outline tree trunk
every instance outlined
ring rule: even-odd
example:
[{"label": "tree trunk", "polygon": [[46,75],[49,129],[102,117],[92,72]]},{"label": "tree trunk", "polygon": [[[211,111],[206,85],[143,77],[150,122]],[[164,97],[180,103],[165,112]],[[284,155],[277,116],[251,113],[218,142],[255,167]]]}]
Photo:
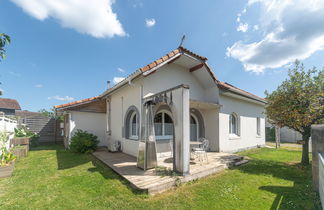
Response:
[{"label": "tree trunk", "polygon": [[308,134],[302,134],[303,141],[302,154],[302,158],[301,163],[304,165],[308,165],[309,163],[309,139],[310,135]]}]

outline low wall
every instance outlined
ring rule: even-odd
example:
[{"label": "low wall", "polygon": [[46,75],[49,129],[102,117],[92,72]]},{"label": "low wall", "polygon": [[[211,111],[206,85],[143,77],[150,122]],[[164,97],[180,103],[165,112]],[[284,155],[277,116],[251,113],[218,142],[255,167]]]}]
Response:
[{"label": "low wall", "polygon": [[324,124],[322,125],[314,125],[313,124],[311,133],[312,143],[312,169],[313,185],[313,189],[318,192],[319,192],[322,205],[323,207],[324,205],[324,158],[323,160],[324,154]]},{"label": "low wall", "polygon": [[324,153],[319,153],[319,172],[318,189],[320,197],[320,199],[323,206],[324,203]]}]

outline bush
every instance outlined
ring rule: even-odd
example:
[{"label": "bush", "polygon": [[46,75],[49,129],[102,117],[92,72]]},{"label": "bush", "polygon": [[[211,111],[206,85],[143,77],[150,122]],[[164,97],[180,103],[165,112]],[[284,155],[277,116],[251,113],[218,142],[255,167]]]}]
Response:
[{"label": "bush", "polygon": [[265,129],[266,135],[266,141],[275,141],[275,127],[266,127],[266,131]]},{"label": "bush", "polygon": [[37,147],[39,144],[39,140],[40,136],[38,134],[34,134],[28,138],[30,138],[30,142],[29,140],[30,144],[30,146],[33,147]]},{"label": "bush", "polygon": [[36,133],[34,133],[24,128],[15,128],[15,137],[28,137],[30,140],[30,146],[33,147],[37,147],[39,144],[39,138],[40,136]]},{"label": "bush", "polygon": [[71,139],[70,149],[75,152],[84,153],[90,153],[95,151],[99,142],[97,139],[97,135],[96,137],[95,135],[82,130],[78,129],[74,135]]}]

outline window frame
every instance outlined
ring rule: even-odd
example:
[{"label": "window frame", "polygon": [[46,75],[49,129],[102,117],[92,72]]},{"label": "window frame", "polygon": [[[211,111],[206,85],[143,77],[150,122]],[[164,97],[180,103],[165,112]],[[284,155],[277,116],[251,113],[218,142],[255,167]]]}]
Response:
[{"label": "window frame", "polygon": [[257,136],[261,136],[261,119],[262,118],[258,117],[256,119],[256,134]]},{"label": "window frame", "polygon": [[[162,115],[162,135],[156,135],[156,132],[155,135],[156,140],[168,140],[173,139],[174,135],[165,135],[165,114],[167,114],[172,120],[173,127],[174,125],[174,123],[171,112],[170,112],[166,110],[162,110],[158,112],[154,115],[154,120],[155,118],[155,116],[161,113]],[[156,123],[154,122],[153,122],[154,124]],[[174,129],[174,127],[172,128]]]},{"label": "window frame", "polygon": [[[234,112],[230,114],[229,119],[229,132],[230,138],[239,138],[240,136],[240,117],[236,112],[235,114]],[[235,120],[234,128],[233,130],[233,125],[232,121],[233,117]]]}]

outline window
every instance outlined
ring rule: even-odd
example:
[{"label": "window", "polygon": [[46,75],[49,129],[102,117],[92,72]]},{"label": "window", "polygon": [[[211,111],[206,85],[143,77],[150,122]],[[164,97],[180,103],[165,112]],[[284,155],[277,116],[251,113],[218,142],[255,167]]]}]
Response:
[{"label": "window", "polygon": [[239,136],[239,117],[234,113],[233,112],[230,116],[229,125],[229,132],[230,134],[234,134],[238,136]]},{"label": "window", "polygon": [[132,139],[137,139],[138,137],[138,126],[137,121],[138,123],[137,116],[136,112],[133,112],[131,116],[129,121],[130,125],[129,126],[130,131],[129,132],[129,137]]},{"label": "window", "polygon": [[261,127],[260,122],[261,124],[260,119],[259,117],[256,118],[257,122],[256,120],[257,124],[256,126],[257,128],[257,135],[260,136],[261,134]]},{"label": "window", "polygon": [[157,113],[154,118],[154,126],[156,139],[172,139],[173,137],[173,123],[172,119],[169,114],[164,111]]},{"label": "window", "polygon": [[192,114],[191,113],[190,120],[190,140],[193,141],[197,141],[199,137],[198,128],[198,121],[196,117]]},{"label": "window", "polygon": [[139,136],[139,127],[140,129],[139,120],[139,114],[136,107],[134,106],[130,106],[127,111],[125,117],[123,131],[123,137],[127,138],[125,139],[138,140]]}]

